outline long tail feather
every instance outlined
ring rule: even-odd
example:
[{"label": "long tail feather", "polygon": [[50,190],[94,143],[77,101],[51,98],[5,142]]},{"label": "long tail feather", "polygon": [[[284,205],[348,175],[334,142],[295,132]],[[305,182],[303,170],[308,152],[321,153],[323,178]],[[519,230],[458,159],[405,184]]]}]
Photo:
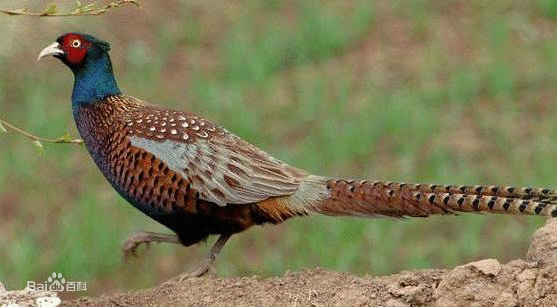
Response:
[{"label": "long tail feather", "polygon": [[[311,191],[298,191],[298,199],[305,200],[307,210],[329,215],[368,216],[390,216],[394,217],[415,216],[426,216],[434,214],[453,214],[457,212],[476,212],[514,214],[527,214],[557,217],[557,191],[546,189],[491,186],[464,186],[412,184],[373,181],[337,180],[313,176],[311,185],[302,185],[301,189],[311,189]],[[320,197],[305,197],[314,191],[320,191]],[[324,189],[319,189],[316,185],[321,185]]]}]

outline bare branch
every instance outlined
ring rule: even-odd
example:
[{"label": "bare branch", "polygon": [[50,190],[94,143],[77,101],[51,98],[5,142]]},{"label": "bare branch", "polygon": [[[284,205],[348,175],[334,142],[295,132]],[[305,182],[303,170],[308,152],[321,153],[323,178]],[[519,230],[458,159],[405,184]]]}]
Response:
[{"label": "bare branch", "polygon": [[67,134],[63,136],[56,139],[52,139],[40,137],[24,131],[10,124],[5,121],[0,119],[0,132],[6,132],[7,130],[6,128],[10,129],[20,134],[21,134],[29,139],[33,140],[36,147],[41,147],[42,149],[42,144],[39,142],[58,143],[64,143],[79,144],[79,145],[83,144],[83,139],[73,139]]},{"label": "bare branch", "polygon": [[141,7],[139,0],[117,0],[119,1],[114,1],[103,7],[99,9],[95,9],[95,3],[82,4],[78,1],[76,1],[76,8],[72,12],[66,13],[59,13],[57,5],[51,5],[42,12],[41,13],[33,12],[29,12],[25,9],[8,10],[0,9],[0,13],[15,16],[23,16],[46,17],[58,17],[81,16],[97,16],[106,13],[109,9],[117,8],[125,4],[133,4],[137,6],[137,7]]}]

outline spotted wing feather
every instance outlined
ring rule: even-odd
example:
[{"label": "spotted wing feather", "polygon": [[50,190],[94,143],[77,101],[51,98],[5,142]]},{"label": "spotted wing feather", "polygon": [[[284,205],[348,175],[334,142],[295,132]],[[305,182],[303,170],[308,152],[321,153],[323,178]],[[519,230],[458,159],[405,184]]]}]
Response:
[{"label": "spotted wing feather", "polygon": [[[307,175],[303,172],[287,165],[244,141],[222,128],[218,127],[205,119],[189,113],[158,109],[153,106],[149,112],[139,112],[129,117],[128,126],[131,145],[147,151],[161,160],[173,171],[189,180],[192,188],[199,192],[199,198],[223,206],[227,204],[242,204],[258,202],[273,197],[293,194]],[[141,114],[149,114],[148,117]]]}]

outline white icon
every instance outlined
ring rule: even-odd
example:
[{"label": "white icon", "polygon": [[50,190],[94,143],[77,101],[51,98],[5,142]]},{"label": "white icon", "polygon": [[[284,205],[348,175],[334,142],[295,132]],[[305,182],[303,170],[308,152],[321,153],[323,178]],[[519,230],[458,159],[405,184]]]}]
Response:
[{"label": "white icon", "polygon": [[48,277],[47,281],[51,285],[48,286],[49,291],[53,291],[57,292],[64,291],[64,285],[66,282],[65,278],[62,277],[62,273],[58,273],[54,272],[53,274],[52,272],[52,277]]}]

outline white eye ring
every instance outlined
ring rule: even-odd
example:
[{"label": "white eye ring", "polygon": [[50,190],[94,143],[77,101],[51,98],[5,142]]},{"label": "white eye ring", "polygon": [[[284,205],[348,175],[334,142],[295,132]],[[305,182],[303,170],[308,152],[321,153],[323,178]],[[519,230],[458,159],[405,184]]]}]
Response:
[{"label": "white eye ring", "polygon": [[81,41],[78,39],[76,39],[71,42],[71,46],[75,48],[79,48],[81,45]]}]

